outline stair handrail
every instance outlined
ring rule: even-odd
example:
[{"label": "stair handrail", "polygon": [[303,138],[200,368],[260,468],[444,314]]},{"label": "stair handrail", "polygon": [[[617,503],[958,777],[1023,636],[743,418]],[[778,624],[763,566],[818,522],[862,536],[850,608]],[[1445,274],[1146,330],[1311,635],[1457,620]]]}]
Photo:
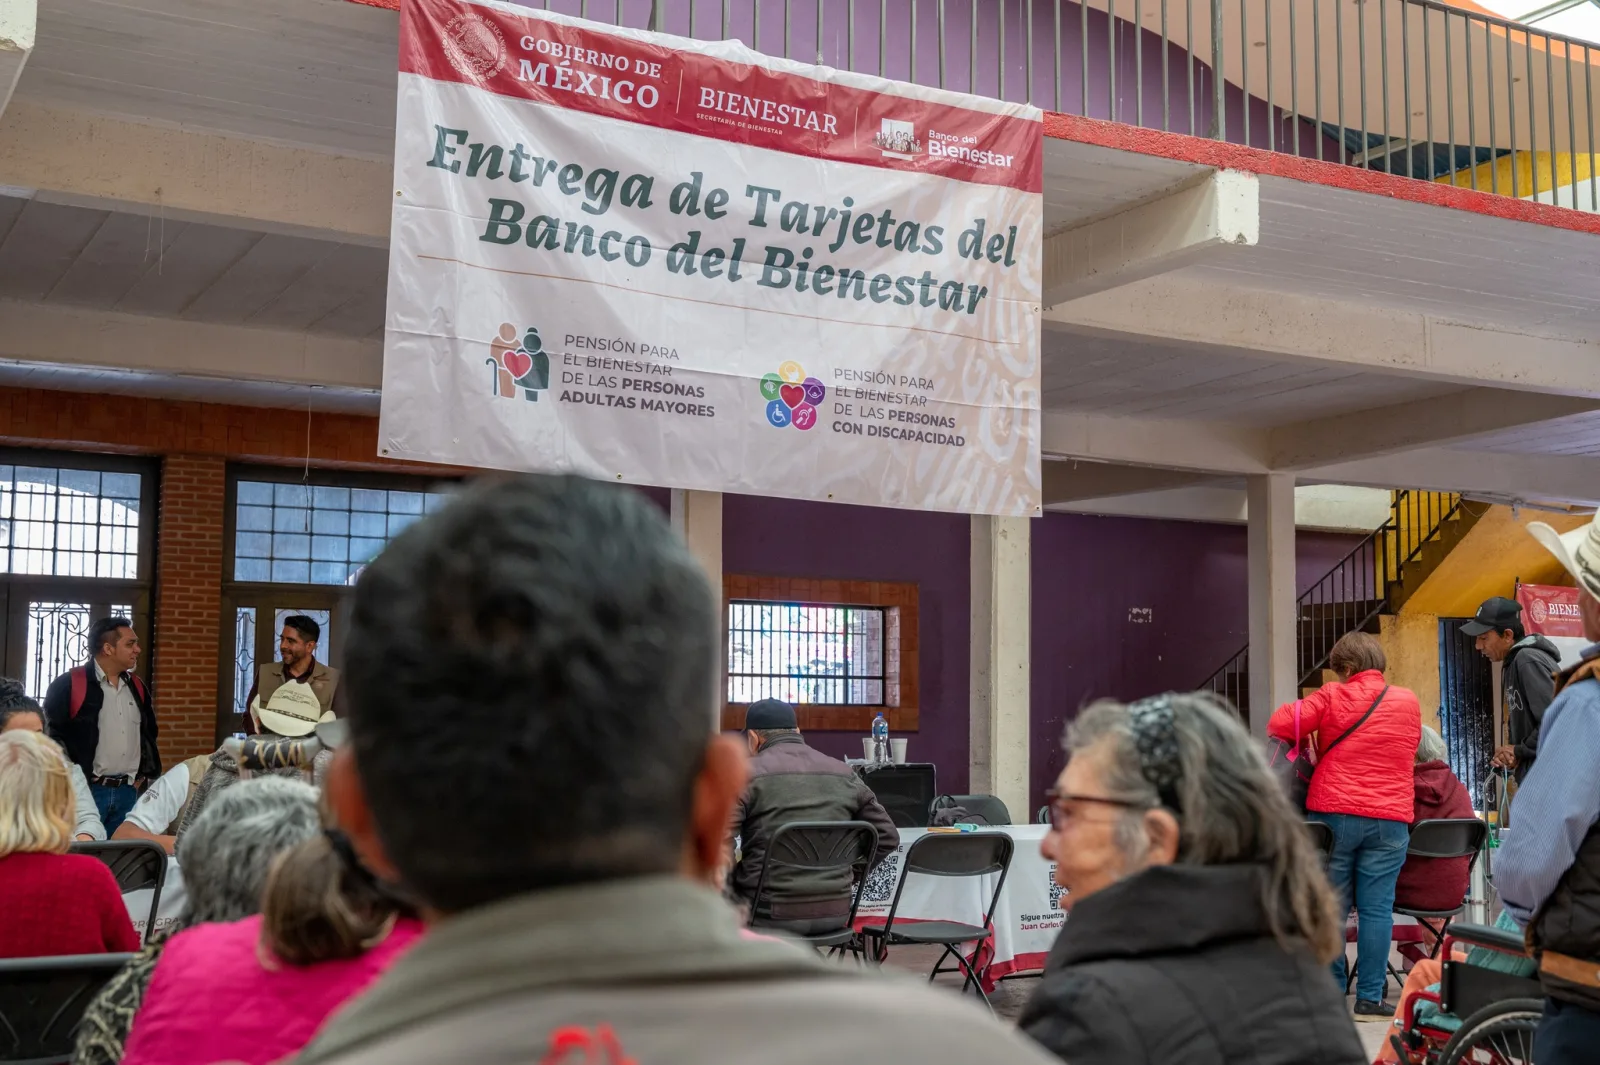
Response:
[{"label": "stair handrail", "polygon": [[[1389,517],[1296,599],[1298,687],[1304,687],[1325,669],[1333,644],[1345,634],[1365,627],[1389,607],[1404,566],[1417,558],[1423,549],[1461,509],[1462,497],[1457,493],[1399,489],[1392,494]],[[1214,671],[1199,687],[1228,697],[1236,704],[1248,681],[1247,670],[1249,642]],[[1323,623],[1321,631],[1310,640],[1298,627],[1308,619]],[[1307,618],[1308,609],[1333,605],[1333,618]],[[1328,598],[1322,590],[1338,584],[1341,598]],[[1361,591],[1371,591],[1372,595],[1351,598]]]}]

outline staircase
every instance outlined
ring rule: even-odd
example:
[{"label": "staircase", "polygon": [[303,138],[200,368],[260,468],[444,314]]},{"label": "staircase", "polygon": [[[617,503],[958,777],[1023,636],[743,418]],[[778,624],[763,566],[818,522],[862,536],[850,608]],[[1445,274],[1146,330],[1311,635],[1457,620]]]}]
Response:
[{"label": "staircase", "polygon": [[[1378,634],[1381,615],[1395,615],[1478,520],[1481,512],[1464,507],[1459,494],[1405,490],[1393,492],[1389,518],[1297,599],[1297,661],[1300,672],[1298,685],[1302,690],[1320,686],[1332,647],[1344,634],[1356,630]],[[1199,686],[1219,694],[1238,707],[1242,717],[1249,719],[1249,663],[1246,645]]]}]

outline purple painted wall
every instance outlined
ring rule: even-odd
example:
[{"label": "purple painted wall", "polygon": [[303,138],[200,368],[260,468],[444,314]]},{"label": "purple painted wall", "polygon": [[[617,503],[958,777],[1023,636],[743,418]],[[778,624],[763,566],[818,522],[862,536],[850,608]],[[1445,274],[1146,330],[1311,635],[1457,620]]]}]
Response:
[{"label": "purple painted wall", "polygon": [[[941,790],[957,793],[965,791],[968,776],[969,616],[970,518],[960,515],[726,495],[723,502],[724,568],[727,573],[795,577],[916,582],[919,586],[920,699],[918,732],[909,734],[908,752],[912,759],[937,764]],[[860,732],[810,732],[811,745],[834,755],[861,757]]]},{"label": "purple painted wall", "polygon": [[[1059,742],[1065,724],[1087,703],[1102,696],[1128,700],[1165,691],[1195,688],[1248,641],[1247,546],[1244,526],[1051,514],[1035,524],[1032,545],[1031,808],[1036,808],[1064,764]],[[1297,580],[1300,591],[1310,587],[1349,552],[1360,536],[1303,532],[1297,536]],[[1131,619],[1131,609],[1149,608],[1149,621]]]}]

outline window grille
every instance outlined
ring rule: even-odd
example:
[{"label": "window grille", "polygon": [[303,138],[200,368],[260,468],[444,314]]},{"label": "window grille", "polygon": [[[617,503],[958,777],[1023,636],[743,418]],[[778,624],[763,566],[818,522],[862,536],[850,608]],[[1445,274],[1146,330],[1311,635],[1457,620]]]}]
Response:
[{"label": "window grille", "polygon": [[728,701],[745,704],[769,697],[797,704],[855,705],[885,705],[885,666],[884,643],[886,608],[788,603],[753,600],[734,600],[728,606]]},{"label": "window grille", "polygon": [[139,473],[7,464],[0,466],[0,572],[21,575],[138,579],[142,478]]},{"label": "window grille", "polygon": [[235,581],[332,585],[351,585],[362,569],[402,529],[443,505],[449,496],[444,493],[241,480],[237,482],[234,576]]}]

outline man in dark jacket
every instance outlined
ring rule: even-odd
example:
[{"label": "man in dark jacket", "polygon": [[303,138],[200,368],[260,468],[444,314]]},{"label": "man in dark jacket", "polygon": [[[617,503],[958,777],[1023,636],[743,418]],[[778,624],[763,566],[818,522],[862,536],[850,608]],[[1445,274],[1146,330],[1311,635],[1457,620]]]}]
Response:
[{"label": "man in dark jacket", "polygon": [[[794,708],[780,700],[768,699],[751,704],[746,715],[745,734],[752,756],[750,782],[734,813],[734,830],[740,841],[740,855],[731,875],[734,891],[741,899],[753,904],[771,838],[785,824],[808,821],[863,821],[872,825],[878,833],[878,861],[899,847],[899,835],[892,821],[869,787],[843,762],[808,747],[801,737]],[[851,883],[847,873],[804,873],[786,869],[768,880],[771,905],[758,914],[801,934],[837,929],[850,909]]]},{"label": "man in dark jacket", "polygon": [[128,618],[110,617],[93,622],[89,634],[90,661],[55,678],[43,700],[47,730],[64,747],[70,760],[83,770],[107,833],[114,833],[136,801],[143,786],[163,773],[157,743],[157,724],[150,693],[143,680],[134,673],[141,648]]},{"label": "man in dark jacket", "polygon": [[1557,648],[1544,636],[1526,634],[1521,619],[1521,606],[1514,600],[1496,596],[1483,602],[1472,621],[1462,626],[1461,632],[1474,637],[1477,650],[1492,661],[1502,663],[1503,703],[1506,711],[1510,743],[1496,748],[1494,764],[1514,769],[1514,777],[1520,785],[1537,756],[1539,730],[1546,710],[1555,697],[1555,678],[1560,658]]}]

